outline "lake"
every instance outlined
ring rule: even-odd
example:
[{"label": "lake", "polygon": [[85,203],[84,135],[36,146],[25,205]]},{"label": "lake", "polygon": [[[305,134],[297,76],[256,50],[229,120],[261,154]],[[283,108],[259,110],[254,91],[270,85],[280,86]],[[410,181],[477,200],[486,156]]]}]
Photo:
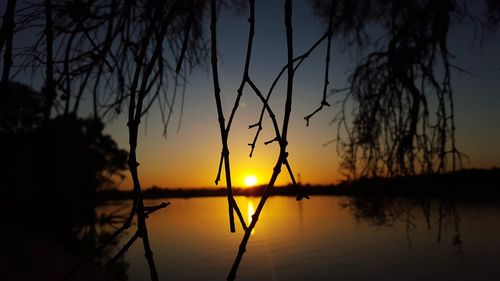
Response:
[{"label": "lake", "polygon": [[[346,197],[318,196],[298,202],[292,197],[275,196],[269,199],[249,242],[235,280],[471,280],[500,280],[500,207],[493,205],[485,205],[432,201],[414,201],[390,199],[380,200],[350,199]],[[153,205],[170,201],[170,206],[151,215],[148,221],[148,229],[160,280],[225,280],[235,258],[243,232],[240,226],[235,233],[230,233],[227,210],[227,199],[223,197],[146,200],[145,205]],[[130,280],[149,280],[149,271],[145,260],[141,241],[137,241],[123,257],[129,265],[127,272]],[[235,197],[247,222],[257,206],[259,198],[245,197]],[[98,212],[107,212],[117,208],[116,203],[99,208]],[[124,236],[122,243],[127,242]]]}]

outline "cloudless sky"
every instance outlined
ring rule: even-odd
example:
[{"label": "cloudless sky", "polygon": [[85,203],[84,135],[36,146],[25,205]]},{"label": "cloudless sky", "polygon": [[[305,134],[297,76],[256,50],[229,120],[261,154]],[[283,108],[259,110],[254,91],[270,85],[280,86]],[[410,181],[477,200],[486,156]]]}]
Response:
[{"label": "cloudless sky", "polygon": [[[140,176],[144,186],[156,185],[164,187],[213,187],[221,151],[221,144],[213,91],[211,71],[208,64],[206,69],[198,69],[190,76],[186,94],[185,109],[180,132],[176,133],[180,107],[176,107],[171,125],[168,129],[168,139],[162,138],[163,129],[160,117],[156,108],[151,112],[147,124],[147,135],[141,134],[139,143]],[[303,64],[295,77],[293,106],[289,139],[290,162],[295,174],[300,174],[301,182],[328,184],[340,180],[337,167],[339,159],[334,144],[323,148],[323,144],[335,137],[335,130],[328,125],[336,109],[331,107],[317,115],[307,128],[303,117],[313,111],[320,103],[323,85],[324,60],[327,44],[322,44],[310,58]],[[232,167],[233,181],[236,186],[243,186],[243,178],[248,175],[256,175],[259,184],[264,184],[270,177],[278,155],[277,142],[266,146],[262,143],[273,138],[274,132],[266,114],[264,127],[252,158],[249,158],[250,144],[257,129],[248,129],[249,125],[255,123],[259,117],[261,106],[255,94],[247,86],[230,133],[230,154]],[[284,35],[284,15],[281,1],[269,1],[263,2],[257,1],[256,27],[250,75],[262,92],[266,93],[277,74],[286,63],[286,39]],[[241,80],[245,56],[248,33],[247,13],[240,14],[232,10],[222,10],[218,22],[219,69],[224,111],[227,120]],[[299,1],[294,7],[295,54],[299,55],[307,50],[324,32],[321,22],[314,17],[308,3]],[[271,103],[281,125],[284,105],[286,76],[285,74],[273,94]],[[348,57],[337,57],[332,67],[333,73],[330,78],[333,85],[344,79]],[[127,147],[125,120],[117,120],[106,129],[117,138],[121,147]],[[284,167],[277,184],[288,184],[290,180]],[[125,187],[131,186],[129,182],[124,182]],[[221,185],[225,184],[223,175]]]},{"label": "cloudless sky", "polygon": [[[187,88],[183,119],[180,131],[176,133],[180,107],[176,105],[167,139],[162,137],[163,128],[157,107],[152,110],[147,121],[142,123],[138,155],[140,166],[140,177],[144,186],[179,187],[213,187],[217,171],[221,149],[210,67],[195,70],[190,77]],[[466,167],[488,168],[500,165],[500,132],[498,128],[500,121],[500,97],[499,93],[500,64],[498,32],[487,33],[481,45],[471,23],[453,27],[450,33],[450,49],[456,56],[454,64],[470,71],[473,75],[455,72],[452,77],[455,91],[457,142],[460,149],[470,157],[470,162],[466,162]],[[303,65],[295,75],[293,105],[288,149],[290,162],[295,174],[299,174],[303,183],[328,184],[344,179],[339,170],[340,159],[334,144],[322,146],[336,137],[336,127],[328,125],[339,108],[335,106],[324,109],[312,119],[310,126],[306,127],[303,117],[311,112],[319,105],[322,91],[326,44],[322,44]],[[247,87],[230,134],[230,153],[234,185],[243,186],[243,178],[248,175],[257,175],[259,185],[268,182],[278,155],[278,144],[264,146],[263,142],[273,138],[272,128],[267,119],[253,158],[248,157],[250,150],[249,145],[256,131],[247,127],[257,121],[261,107],[255,95]],[[250,74],[262,92],[266,92],[279,71],[286,63],[286,43],[285,39],[282,1],[256,1],[256,29]],[[222,10],[219,15],[218,28],[219,66],[224,112],[228,117],[242,76],[247,39],[248,25],[246,12],[239,14],[231,10]],[[324,32],[324,26],[320,19],[314,17],[310,5],[305,1],[294,1],[293,17],[294,39],[294,51],[297,56],[307,50]],[[347,78],[355,63],[363,55],[355,50],[349,50],[335,39],[330,75],[330,88],[341,88],[346,86]],[[123,119],[117,119],[106,128],[117,140],[121,147],[127,147],[127,130]],[[280,124],[282,120],[286,76],[273,94],[272,105]],[[286,172],[282,172],[277,184],[288,184],[290,180]],[[131,187],[131,182],[125,181],[121,187]],[[219,185],[224,186],[224,176]]]},{"label": "cloudless sky", "polygon": [[[213,187],[221,151],[221,146],[210,66],[208,62],[204,67],[195,69],[189,77],[180,132],[176,132],[180,114],[180,95],[176,100],[167,138],[162,137],[163,126],[157,105],[153,106],[148,116],[141,124],[138,150],[139,176],[144,187],[155,185],[162,187]],[[499,31],[486,33],[483,40],[473,24],[453,25],[450,32],[449,45],[451,52],[456,56],[453,63],[473,74],[454,72],[452,78],[455,92],[456,132],[458,148],[470,157],[470,163],[465,163],[467,167],[489,168],[493,166],[500,166],[500,113],[500,57],[498,50],[500,44]],[[336,137],[336,127],[328,124],[339,110],[338,105],[326,108],[312,118],[309,128],[305,126],[304,116],[312,112],[320,103],[324,77],[326,41],[315,50],[295,74],[292,111],[289,134],[289,159],[295,174],[299,174],[302,183],[323,184],[334,183],[344,179],[339,170],[340,159],[335,144],[323,145]],[[250,151],[248,144],[252,141],[256,129],[248,129],[249,125],[258,121],[261,105],[254,93],[247,87],[230,133],[229,144],[234,186],[242,186],[245,175],[256,175],[259,184],[265,184],[269,179],[278,155],[278,147],[276,143],[265,146],[263,142],[274,138],[274,133],[266,113],[264,128],[252,158],[247,157]],[[250,76],[263,93],[267,92],[273,80],[286,62],[286,44],[283,7],[283,1],[272,0],[268,1],[256,1],[256,28],[250,72]],[[234,101],[243,71],[248,32],[247,11],[220,10],[218,26],[219,69],[224,111],[227,120]],[[307,0],[296,0],[293,7],[294,50],[295,56],[302,54],[324,33],[325,27],[321,20],[314,16]],[[334,39],[328,89],[345,87],[349,73],[363,54],[340,43],[338,39]],[[128,149],[128,130],[126,126],[126,115],[110,121],[105,130],[115,138],[121,148]],[[286,74],[274,91],[271,104],[281,126],[285,95]],[[291,182],[284,168],[277,182],[280,186]],[[128,179],[122,183],[121,188],[131,188],[131,183]],[[208,40],[209,22],[206,18],[205,23]],[[339,98],[333,98],[328,101],[332,104]],[[225,186],[223,175],[220,185]]]}]

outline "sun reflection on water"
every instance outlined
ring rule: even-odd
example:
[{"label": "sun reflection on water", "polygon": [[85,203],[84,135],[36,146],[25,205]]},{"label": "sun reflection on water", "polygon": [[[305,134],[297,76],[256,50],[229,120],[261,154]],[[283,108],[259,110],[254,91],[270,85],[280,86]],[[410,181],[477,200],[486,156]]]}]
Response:
[{"label": "sun reflection on water", "polygon": [[[248,200],[248,205],[247,209],[248,215],[247,220],[248,218],[248,224],[249,226],[252,220],[252,217],[255,212],[253,204],[251,200]],[[254,234],[255,230],[254,228],[251,233],[252,234]]]}]

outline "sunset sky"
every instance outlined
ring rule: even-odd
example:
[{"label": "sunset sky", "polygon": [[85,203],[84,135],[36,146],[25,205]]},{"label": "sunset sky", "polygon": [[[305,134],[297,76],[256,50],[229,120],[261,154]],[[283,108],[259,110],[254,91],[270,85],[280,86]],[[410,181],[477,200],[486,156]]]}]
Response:
[{"label": "sunset sky", "polygon": [[[141,122],[138,151],[139,175],[144,187],[156,186],[165,187],[213,187],[219,162],[221,146],[210,66],[208,62],[205,66],[196,68],[189,77],[185,99],[184,111],[180,131],[176,132],[180,114],[180,94],[177,98],[167,138],[162,137],[163,127],[158,106],[153,106],[148,117]],[[481,30],[467,22],[451,27],[449,41],[450,51],[455,55],[454,64],[470,72],[471,74],[454,72],[452,78],[455,92],[456,134],[458,148],[471,158],[465,167],[489,168],[493,166],[500,166],[500,115],[498,111],[500,107],[500,56],[497,51],[500,44],[499,31],[481,34]],[[339,169],[340,160],[335,144],[323,145],[336,137],[336,127],[328,125],[340,108],[336,105],[326,108],[315,116],[307,128],[303,118],[319,105],[322,94],[326,41],[305,61],[295,75],[288,150],[290,163],[295,174],[300,174],[301,183],[322,184],[335,183],[343,179]],[[244,186],[244,178],[249,175],[257,176],[257,184],[265,184],[269,179],[278,155],[278,146],[275,142],[265,147],[263,142],[274,138],[274,133],[266,114],[264,128],[252,158],[248,157],[255,130],[247,127],[258,120],[261,106],[256,96],[247,86],[229,136],[230,153],[234,186]],[[250,76],[262,92],[266,93],[275,77],[286,62],[286,47],[284,19],[282,1],[256,1],[256,31],[250,68]],[[241,80],[246,49],[248,26],[247,11],[221,10],[218,23],[219,71],[224,111],[227,120]],[[325,25],[313,15],[309,2],[305,0],[296,0],[293,9],[294,51],[296,57],[307,50],[325,31]],[[347,79],[355,64],[365,53],[334,38],[329,88],[345,88]],[[128,149],[128,130],[126,126],[126,115],[122,115],[108,122],[106,132],[112,135],[121,148]],[[281,126],[284,105],[286,74],[274,92],[271,104]],[[288,184],[291,180],[284,171],[277,180],[278,185]],[[121,184],[121,188],[131,188],[131,183],[128,179]],[[332,105],[341,97],[333,97],[329,101]],[[209,22],[207,18],[205,25],[208,33]],[[223,179],[219,186],[226,186]]]},{"label": "sunset sky", "polygon": [[[213,187],[218,166],[221,147],[210,68],[208,64],[204,69],[197,68],[190,77],[186,92],[185,108],[180,132],[176,133],[180,108],[177,102],[167,139],[162,137],[163,128],[157,106],[152,110],[147,120],[142,123],[138,154],[140,176],[143,186],[180,187]],[[468,74],[455,72],[452,77],[456,95],[455,99],[458,147],[471,158],[466,167],[488,168],[500,165],[500,131],[497,126],[500,122],[500,97],[498,89],[500,74],[500,57],[497,52],[500,41],[497,33],[486,33],[482,45],[479,36],[470,23],[452,27],[450,38],[450,49],[456,56],[454,63],[472,73]],[[340,107],[334,106],[325,109],[314,117],[308,128],[303,118],[318,106],[321,98],[326,44],[322,44],[298,71],[295,77],[294,95],[289,142],[289,159],[295,174],[300,174],[302,183],[328,184],[337,182],[343,178],[339,170],[339,158],[334,144],[322,146],[336,137],[336,127],[328,125]],[[246,91],[230,134],[230,155],[235,186],[244,186],[244,176],[255,175],[259,184],[263,184],[269,179],[277,157],[278,147],[275,143],[264,147],[263,142],[274,137],[269,121],[265,127],[252,159],[248,157],[250,143],[256,131],[247,126],[256,123],[261,108],[255,95],[251,91]],[[286,62],[282,1],[268,1],[264,6],[257,0],[255,43],[250,71],[253,79],[263,92],[267,92],[274,78]],[[246,14],[240,15],[233,11],[222,11],[219,17],[218,33],[219,41],[219,65],[224,111],[228,117],[241,79],[246,45],[248,24]],[[314,17],[308,3],[296,0],[293,13],[295,53],[299,55],[309,48],[325,30],[320,20]],[[330,88],[343,88],[356,60],[363,55],[334,39],[334,45],[330,76]],[[122,118],[109,123],[107,131],[115,137],[121,147],[128,149],[126,123]],[[274,95],[272,104],[280,124],[282,119],[284,94],[284,79]],[[286,184],[291,181],[286,173],[281,173],[277,184]],[[121,185],[128,189],[132,184],[128,180]]]}]

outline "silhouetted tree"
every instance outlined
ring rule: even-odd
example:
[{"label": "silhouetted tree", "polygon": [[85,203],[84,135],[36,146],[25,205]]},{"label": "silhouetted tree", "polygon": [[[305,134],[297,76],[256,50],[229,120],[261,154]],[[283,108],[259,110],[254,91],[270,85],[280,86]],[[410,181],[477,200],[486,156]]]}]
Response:
[{"label": "silhouetted tree", "polygon": [[[44,99],[42,94],[33,90],[29,87],[15,82],[9,82],[2,93],[4,102],[0,106],[0,152],[3,160],[0,166],[2,176],[0,180],[0,215],[6,229],[25,230],[55,241],[74,254],[82,256],[96,248],[110,235],[104,225],[120,223],[125,219],[113,214],[96,216],[95,207],[99,202],[97,194],[99,190],[115,188],[127,167],[128,152],[119,148],[116,143],[110,136],[103,133],[104,125],[100,120],[92,118],[83,119],[71,114],[58,116],[44,123]],[[53,179],[49,197],[42,185],[41,180],[44,176]],[[126,277],[123,273],[125,263],[119,259],[114,267],[116,273]],[[51,152],[50,157],[45,159],[45,149]],[[49,169],[44,169],[39,163],[44,163]],[[5,237],[10,237],[15,241],[11,234],[7,233]]]},{"label": "silhouetted tree", "polygon": [[3,62],[2,77],[0,83],[0,89],[4,91],[6,87],[10,77],[10,70],[12,66],[13,62],[13,42],[15,23],[14,19],[17,0],[8,0],[3,18],[2,24],[0,28],[0,56],[5,46],[5,51],[3,56],[4,64]]},{"label": "silhouetted tree", "polygon": [[[2,201],[15,199],[23,201],[23,196],[36,197],[43,193],[40,184],[41,173],[45,171],[39,166],[40,160],[43,156],[44,139],[48,137],[52,153],[48,165],[55,168],[50,173],[54,174],[53,188],[55,192],[49,202],[36,202],[37,207],[55,205],[62,207],[66,211],[58,213],[68,217],[61,221],[71,224],[70,220],[80,221],[78,213],[87,210],[92,210],[96,202],[96,192],[100,189],[112,188],[113,177],[120,178],[124,176],[122,172],[127,169],[126,161],[128,153],[124,150],[119,149],[115,141],[108,135],[103,134],[104,125],[101,121],[93,118],[85,119],[78,118],[73,115],[58,116],[47,123],[47,128],[43,128],[43,101],[41,94],[34,91],[28,87],[17,83],[9,83],[9,90],[4,94],[8,103],[3,104],[0,109],[0,119],[1,149],[6,161],[1,166],[6,175],[2,177],[2,186],[3,192],[14,192],[20,195],[12,197],[2,197]],[[28,200],[31,204],[35,203]]]},{"label": "silhouetted tree", "polygon": [[[132,225],[132,219],[137,216],[137,233],[132,239],[142,238],[153,281],[158,279],[149,242],[145,220],[146,215],[166,205],[145,207],[142,200],[142,192],[138,176],[137,138],[140,121],[155,101],[159,102],[166,125],[177,90],[171,97],[168,89],[177,88],[177,81],[184,80],[191,67],[201,63],[205,50],[201,24],[203,19],[204,1],[193,0],[189,1],[119,1],[115,0],[89,1],[76,0],[72,1],[46,0],[42,3],[33,1],[24,2],[15,18],[19,33],[28,32],[41,35],[27,48],[21,49],[14,55],[18,60],[18,70],[32,69],[34,75],[45,77],[44,90],[44,119],[46,123],[53,115],[76,116],[85,96],[92,104],[94,120],[119,114],[124,111],[124,104],[128,104],[129,152],[128,164],[134,186],[134,201],[129,215],[123,225],[96,251],[101,251],[104,246]],[[55,151],[51,150],[53,140],[48,137],[49,126],[46,125],[45,153],[43,170],[57,170],[49,161]],[[48,178],[44,181],[48,187],[54,186],[56,179]]]},{"label": "silhouetted tree", "polygon": [[[342,166],[351,177],[386,175],[391,176],[421,173],[443,172],[449,169],[455,170],[464,155],[458,150],[455,140],[455,114],[452,81],[452,71],[463,71],[453,64],[448,45],[449,27],[454,24],[458,24],[465,19],[477,22],[481,25],[480,19],[474,17],[467,1],[428,1],[424,0],[392,1],[365,0],[361,1],[338,1],[316,0],[312,2],[317,14],[327,19],[326,11],[331,8],[335,11],[331,25],[337,38],[344,40],[353,47],[366,47],[369,51],[355,68],[349,79],[350,84],[340,112],[334,117],[338,127],[337,146],[343,159]],[[492,25],[497,23],[498,5],[495,1],[486,1]],[[348,107],[349,101],[353,101],[352,120],[351,125]]]},{"label": "silhouetted tree", "polygon": [[29,131],[41,126],[43,121],[43,100],[40,94],[27,86],[16,82],[8,82],[2,89],[2,102],[0,105],[0,134],[18,135],[24,132]]}]

